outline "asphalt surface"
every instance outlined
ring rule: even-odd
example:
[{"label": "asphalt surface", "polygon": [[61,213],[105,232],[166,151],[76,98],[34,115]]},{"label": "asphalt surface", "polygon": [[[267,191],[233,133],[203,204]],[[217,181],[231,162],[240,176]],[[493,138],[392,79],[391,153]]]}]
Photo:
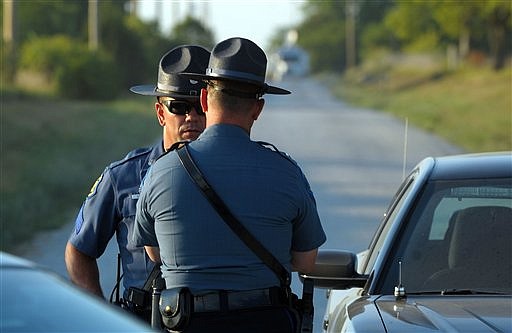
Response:
[{"label": "asphalt surface", "polygon": [[[295,79],[274,83],[292,91],[292,95],[284,96],[265,95],[266,104],[263,113],[255,124],[251,135],[252,139],[270,142],[293,157],[302,168],[316,197],[319,213],[328,238],[322,249],[344,249],[356,252],[364,250],[368,245],[393,194],[403,178],[419,161],[428,156],[437,156],[461,153],[462,150],[434,136],[407,124],[407,120],[394,118],[384,113],[353,107],[333,98],[325,87],[311,80]],[[69,224],[56,231],[42,233],[31,243],[21,249],[17,254],[46,266],[67,277],[63,254],[67,238],[73,227],[73,215]],[[117,245],[112,241],[106,252],[99,261],[101,281],[105,295],[109,296],[115,281],[117,253]],[[324,290],[316,289],[315,294],[315,316],[314,331],[319,333],[326,302]],[[292,287],[296,293],[301,294],[301,285],[295,275]]]}]

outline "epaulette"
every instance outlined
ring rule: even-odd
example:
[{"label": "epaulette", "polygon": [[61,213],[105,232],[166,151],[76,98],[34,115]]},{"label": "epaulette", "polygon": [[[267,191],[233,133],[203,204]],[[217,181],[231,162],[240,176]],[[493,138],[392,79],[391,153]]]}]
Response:
[{"label": "epaulette", "polygon": [[139,157],[147,154],[151,152],[153,148],[149,147],[145,147],[143,148],[138,148],[127,153],[123,159],[110,163],[109,168],[114,168],[130,161]]},{"label": "epaulette", "polygon": [[190,140],[184,140],[176,142],[170,147],[169,151],[172,151],[181,148],[181,147],[186,145],[193,141]]},{"label": "epaulette", "polygon": [[296,162],[286,153],[281,151],[274,145],[270,143],[262,141],[256,141],[256,143],[257,143],[263,147],[275,152],[279,154],[279,155],[287,160],[296,166],[298,166]]}]

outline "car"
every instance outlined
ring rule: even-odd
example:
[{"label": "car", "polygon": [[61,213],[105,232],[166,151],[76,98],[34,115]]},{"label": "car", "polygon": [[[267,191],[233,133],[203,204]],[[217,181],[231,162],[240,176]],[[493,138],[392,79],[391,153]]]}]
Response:
[{"label": "car", "polygon": [[316,288],[327,288],[327,303],[323,321],[323,332],[353,332],[512,332],[512,152],[468,154],[424,158],[404,180],[394,196],[367,250],[357,253],[335,249],[320,249],[314,270],[308,274],[301,274],[302,279],[313,279]]},{"label": "car", "polygon": [[126,311],[84,291],[75,286],[53,271],[17,256],[4,252],[0,252],[0,293],[1,297],[0,316],[0,332],[126,332],[155,332],[151,327]]}]

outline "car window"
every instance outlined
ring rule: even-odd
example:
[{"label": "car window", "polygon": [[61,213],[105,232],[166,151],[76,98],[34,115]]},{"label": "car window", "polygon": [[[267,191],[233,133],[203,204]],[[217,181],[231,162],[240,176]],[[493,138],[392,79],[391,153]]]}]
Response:
[{"label": "car window", "polygon": [[402,184],[394,196],[382,222],[370,245],[370,254],[368,257],[363,273],[369,275],[384,243],[391,227],[397,215],[413,187],[413,184],[416,177],[417,173],[413,172]]},{"label": "car window", "polygon": [[472,290],[487,292],[512,293],[512,179],[484,180],[469,180],[444,182],[440,181],[429,183],[413,213],[404,232],[397,241],[393,255],[388,258],[384,272],[381,287],[383,293],[393,293],[394,286],[398,284],[398,261],[402,260],[402,283],[407,293],[427,291]]},{"label": "car window", "polygon": [[[430,232],[429,239],[434,240],[443,240],[449,227],[450,218],[455,218],[455,213],[459,210],[471,207],[484,206],[511,206],[511,201],[506,197],[510,197],[510,188],[506,189],[501,188],[471,187],[459,187],[452,189],[450,194],[443,197],[435,209]],[[478,190],[484,191],[488,191],[489,196],[478,196]],[[492,191],[498,191],[496,196],[493,196]],[[474,196],[470,196],[471,191],[475,191]]]}]

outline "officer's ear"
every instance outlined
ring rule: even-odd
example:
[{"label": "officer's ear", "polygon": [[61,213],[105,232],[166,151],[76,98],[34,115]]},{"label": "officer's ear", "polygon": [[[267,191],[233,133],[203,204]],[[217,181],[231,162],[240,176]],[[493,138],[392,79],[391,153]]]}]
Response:
[{"label": "officer's ear", "polygon": [[263,109],[265,102],[266,101],[262,98],[261,98],[256,101],[254,109],[252,114],[253,120],[257,120]]},{"label": "officer's ear", "polygon": [[166,111],[164,106],[161,104],[159,100],[155,103],[155,109],[157,118],[160,125],[161,126],[165,126],[165,115],[164,115]]},{"label": "officer's ear", "polygon": [[208,111],[207,96],[208,95],[207,90],[206,88],[202,88],[200,94],[200,101],[203,112],[207,112]]}]

